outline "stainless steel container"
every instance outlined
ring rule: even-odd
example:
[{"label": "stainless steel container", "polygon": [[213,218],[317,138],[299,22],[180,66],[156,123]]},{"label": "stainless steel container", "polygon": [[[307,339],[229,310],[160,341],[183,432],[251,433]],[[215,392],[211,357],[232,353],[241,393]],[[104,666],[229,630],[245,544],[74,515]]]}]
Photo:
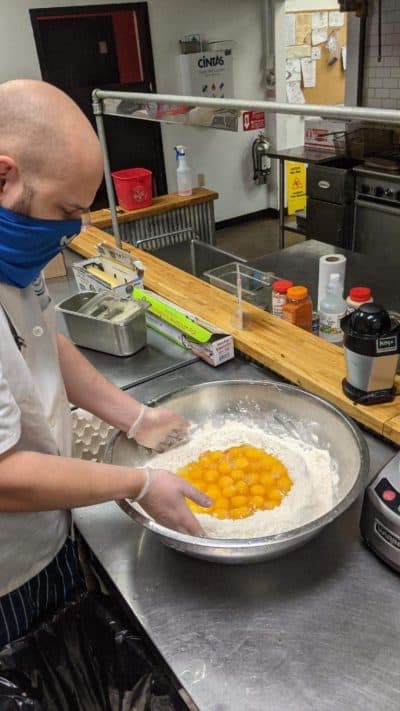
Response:
[{"label": "stainless steel container", "polygon": [[[256,424],[272,434],[280,436],[290,436],[310,445],[326,449],[336,462],[339,480],[335,505],[324,515],[302,526],[280,534],[248,539],[205,539],[183,534],[165,527],[146,517],[127,499],[118,504],[133,519],[155,535],[166,545],[192,556],[216,562],[233,564],[255,562],[277,557],[303,544],[316,535],[350,506],[365,486],[369,465],[368,450],[364,439],[356,426],[336,408],[320,398],[291,385],[280,385],[257,381],[220,381],[186,388],[179,392],[167,395],[157,400],[155,404],[167,406],[198,425],[211,420],[215,427],[228,419],[241,420],[247,424]],[[138,446],[119,432],[110,443],[105,455],[105,461],[118,465],[140,466],[149,461],[152,452]],[[179,448],[177,448],[177,459],[179,462]]]},{"label": "stainless steel container", "polygon": [[118,356],[126,356],[134,354],[146,345],[146,333],[145,312],[148,306],[142,302],[133,305],[137,308],[133,313],[127,313],[125,319],[123,310],[129,302],[115,298],[106,292],[98,294],[99,293],[91,292],[80,292],[64,300],[56,306],[57,310],[62,313],[71,339],[76,345],[87,348]]}]

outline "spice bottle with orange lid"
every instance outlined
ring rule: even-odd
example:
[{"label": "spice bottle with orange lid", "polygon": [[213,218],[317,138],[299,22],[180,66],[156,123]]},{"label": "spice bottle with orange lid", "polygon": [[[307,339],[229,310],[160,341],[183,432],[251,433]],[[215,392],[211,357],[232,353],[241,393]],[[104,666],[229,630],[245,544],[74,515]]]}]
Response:
[{"label": "spice bottle with orange lid", "polygon": [[307,331],[312,331],[312,301],[309,295],[307,287],[301,286],[295,286],[288,289],[287,294],[287,303],[283,306],[281,318]]}]

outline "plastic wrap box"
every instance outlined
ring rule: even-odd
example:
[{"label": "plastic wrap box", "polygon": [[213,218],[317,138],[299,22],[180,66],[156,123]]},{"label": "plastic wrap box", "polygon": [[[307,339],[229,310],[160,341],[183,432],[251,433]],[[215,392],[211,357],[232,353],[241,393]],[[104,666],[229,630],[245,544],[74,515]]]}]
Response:
[{"label": "plastic wrap box", "polygon": [[146,323],[149,327],[165,336],[180,346],[188,350],[212,366],[217,366],[234,358],[234,346],[232,336],[222,332],[207,322],[150,291],[139,288],[135,288],[132,295],[135,300],[145,300],[150,304],[146,314]]}]

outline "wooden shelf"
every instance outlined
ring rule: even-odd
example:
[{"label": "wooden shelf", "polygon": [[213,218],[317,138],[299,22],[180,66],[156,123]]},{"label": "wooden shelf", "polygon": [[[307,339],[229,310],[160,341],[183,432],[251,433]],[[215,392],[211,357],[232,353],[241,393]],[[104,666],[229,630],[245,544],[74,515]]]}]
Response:
[{"label": "wooden shelf", "polygon": [[[220,196],[217,192],[204,188],[194,188],[191,196],[183,197],[175,193],[155,197],[151,206],[135,210],[128,210],[118,207],[118,223],[132,222],[161,213],[166,213],[176,209],[187,207],[216,200]],[[112,225],[110,209],[103,209],[90,213],[91,221],[92,225],[101,229]]]},{"label": "wooden shelf", "polygon": [[[240,330],[232,328],[232,314],[236,301],[231,295],[180,270],[144,251],[125,245],[145,266],[145,286],[178,305],[187,309],[233,335],[236,349],[297,385],[328,400],[345,413],[371,430],[400,445],[400,401],[371,407],[354,405],[342,392],[341,383],[345,373],[344,357],[342,350],[247,303],[244,304],[246,319],[246,330]],[[85,258],[96,254],[96,245],[103,241],[113,243],[113,237],[94,227],[90,227],[68,245]]]}]

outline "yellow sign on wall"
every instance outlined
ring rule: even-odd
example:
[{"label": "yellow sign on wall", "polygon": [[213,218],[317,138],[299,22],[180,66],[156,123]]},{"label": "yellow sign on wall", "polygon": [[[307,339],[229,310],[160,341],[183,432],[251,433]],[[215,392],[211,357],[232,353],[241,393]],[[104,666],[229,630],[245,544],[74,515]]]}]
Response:
[{"label": "yellow sign on wall", "polygon": [[298,211],[305,209],[306,205],[306,167],[304,163],[299,163],[287,161],[286,166],[287,201],[287,209],[289,215],[293,214]]}]

